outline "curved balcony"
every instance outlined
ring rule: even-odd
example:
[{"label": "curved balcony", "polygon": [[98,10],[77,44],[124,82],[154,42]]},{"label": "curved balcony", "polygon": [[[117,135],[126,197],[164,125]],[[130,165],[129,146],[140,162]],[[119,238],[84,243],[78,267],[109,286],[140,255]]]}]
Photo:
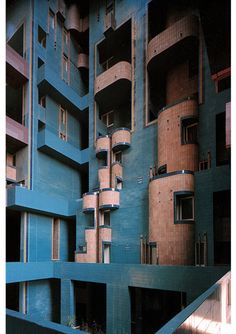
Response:
[{"label": "curved balcony", "polygon": [[157,62],[159,62],[159,67],[161,67],[165,64],[169,65],[179,52],[181,49],[181,57],[190,52],[197,43],[198,39],[199,30],[199,26],[198,17],[194,15],[190,15],[183,18],[156,36],[149,42],[147,50],[147,62],[148,70],[150,71],[154,70],[157,65]]},{"label": "curved balcony", "polygon": [[96,156],[98,159],[102,159],[106,158],[107,154],[110,150],[110,137],[108,135],[104,135],[97,138],[96,145]]},{"label": "curved balcony", "polygon": [[[194,174],[189,171],[177,171],[172,173],[164,174],[154,178],[149,185],[149,242],[156,242],[158,246],[158,250],[157,254],[158,258],[158,263],[161,265],[193,265],[194,261],[194,212],[193,203],[194,181]],[[191,201],[192,217],[184,217],[184,212],[180,208],[181,200],[187,200]],[[177,217],[181,213],[181,218]]]},{"label": "curved balcony", "polygon": [[110,168],[107,166],[103,166],[99,168],[98,173],[99,185],[100,189],[107,188],[111,187],[110,186]]},{"label": "curved balcony", "polygon": [[99,209],[108,209],[112,210],[117,209],[119,208],[120,200],[120,191],[112,188],[104,188],[106,189],[101,189],[99,193]]},{"label": "curved balcony", "polygon": [[77,31],[75,32],[81,33],[85,32],[88,30],[89,24],[88,16],[83,18],[80,17],[80,12],[79,8],[76,3],[72,3],[68,9],[66,17],[65,25],[68,30]]},{"label": "curved balcony", "polygon": [[131,136],[130,129],[126,128],[118,128],[114,130],[112,134],[112,150],[115,152],[124,150],[130,147],[131,140]]},{"label": "curved balcony", "polygon": [[124,180],[123,179],[123,169],[122,165],[118,162],[114,162],[112,165],[112,172],[111,170],[112,176],[112,187],[115,188],[117,183],[117,178],[120,181]]},{"label": "curved balcony", "polygon": [[78,69],[88,69],[89,67],[89,58],[87,54],[81,53],[78,56],[78,61],[77,65]]},{"label": "curved balcony", "polygon": [[[193,129],[196,137],[198,107],[197,106],[197,101],[189,99],[166,108],[161,111],[158,116],[158,166],[167,165],[167,173],[179,170],[189,170],[194,171],[198,170],[198,144],[195,142],[187,138],[194,134]],[[192,126],[195,124],[195,130],[190,126],[186,126],[183,120],[189,120],[193,119]]]},{"label": "curved balcony", "polygon": [[95,82],[95,98],[98,103],[103,105],[103,107],[111,108],[126,101],[129,97],[131,92],[131,82],[132,78],[131,73],[131,64],[126,61],[121,61],[116,64],[101,74],[96,77]]},{"label": "curved balcony", "polygon": [[83,212],[86,213],[90,213],[94,212],[94,211],[97,207],[97,192],[88,192],[84,194],[83,195]]}]

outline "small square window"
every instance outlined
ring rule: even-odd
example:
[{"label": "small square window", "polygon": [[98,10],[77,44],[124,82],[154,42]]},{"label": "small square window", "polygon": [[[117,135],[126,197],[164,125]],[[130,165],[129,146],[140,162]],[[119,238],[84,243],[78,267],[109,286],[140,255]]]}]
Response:
[{"label": "small square window", "polygon": [[39,25],[38,27],[38,41],[45,49],[46,47],[46,33]]},{"label": "small square window", "polygon": [[176,223],[181,222],[189,222],[194,221],[194,198],[192,194],[193,193],[185,194],[181,194],[175,193],[175,221]]},{"label": "small square window", "polygon": [[184,119],[182,119],[182,144],[196,144],[197,142],[197,123],[195,118],[191,117]]},{"label": "small square window", "polygon": [[66,134],[62,132],[59,133],[59,138],[65,141],[67,140]]}]

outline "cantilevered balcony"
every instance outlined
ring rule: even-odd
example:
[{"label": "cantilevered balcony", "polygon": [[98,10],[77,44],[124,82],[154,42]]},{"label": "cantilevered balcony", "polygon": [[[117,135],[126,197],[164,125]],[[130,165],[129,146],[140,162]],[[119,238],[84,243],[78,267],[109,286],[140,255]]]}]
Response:
[{"label": "cantilevered balcony", "polygon": [[96,101],[104,107],[111,107],[111,101],[113,106],[117,105],[121,105],[129,98],[131,91],[131,64],[126,61],[121,61],[116,64],[101,74],[96,77],[95,82],[95,97]]},{"label": "cantilevered balcony", "polygon": [[120,200],[120,194],[119,190],[116,190],[112,188],[104,188],[106,189],[101,189],[99,193],[99,209],[111,209],[109,210],[117,209],[119,208]]},{"label": "cantilevered balcony", "polygon": [[89,213],[94,212],[98,205],[98,203],[97,198],[98,200],[97,192],[88,192],[83,194],[83,212],[85,213]]},{"label": "cantilevered balcony", "polygon": [[198,18],[193,15],[189,15],[178,21],[162,32],[156,36],[149,42],[147,52],[147,62],[148,70],[151,71],[157,68],[160,68],[165,65],[168,66],[173,62],[177,55],[181,57],[184,57],[191,52],[193,48],[196,48],[198,39],[198,31],[199,27]]},{"label": "cantilevered balcony", "polygon": [[124,150],[130,147],[131,140],[131,136],[130,129],[126,128],[118,128],[114,130],[112,134],[112,150],[115,152]]},{"label": "cantilevered balcony", "polygon": [[6,141],[7,147],[10,152],[14,153],[20,149],[28,145],[28,130],[26,127],[19,123],[9,117],[6,117]]},{"label": "cantilevered balcony", "polygon": [[73,30],[79,33],[83,33],[87,31],[89,27],[89,21],[88,16],[82,18],[80,14],[80,10],[77,4],[75,3],[74,3],[70,5],[68,9],[66,18],[65,25],[68,30]]},{"label": "cantilevered balcony", "polygon": [[38,136],[38,150],[39,150],[67,164],[77,168],[82,165],[88,162],[89,158],[89,149],[80,150],[76,147],[68,142],[64,141],[57,135],[51,131],[46,127],[39,131]]},{"label": "cantilevered balcony", "polygon": [[105,188],[109,188],[110,186],[110,168],[107,166],[104,166],[100,167],[98,171],[99,187],[101,189]]},{"label": "cantilevered balcony", "polygon": [[28,65],[27,61],[19,54],[9,45],[7,43],[6,48],[6,68],[7,82],[11,84],[14,87],[19,87],[25,83],[29,78],[29,74]]},{"label": "cantilevered balcony", "polygon": [[107,155],[107,154],[110,150],[110,137],[107,135],[103,136],[101,136],[97,138],[96,145],[96,157],[99,159],[105,159]]},{"label": "cantilevered balcony", "polygon": [[87,54],[83,53],[79,53],[78,57],[78,61],[77,65],[78,69],[88,69],[89,67],[89,58]]}]

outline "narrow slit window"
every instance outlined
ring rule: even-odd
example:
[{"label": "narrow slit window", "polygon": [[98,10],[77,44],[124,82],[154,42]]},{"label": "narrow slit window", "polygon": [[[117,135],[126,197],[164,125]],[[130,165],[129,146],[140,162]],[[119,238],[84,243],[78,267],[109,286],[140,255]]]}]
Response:
[{"label": "narrow slit window", "polygon": [[69,42],[69,39],[68,32],[64,27],[63,32],[63,39],[64,45],[66,45],[67,46]]},{"label": "narrow slit window", "polygon": [[38,41],[41,45],[42,47],[46,48],[46,33],[39,25],[38,28]]},{"label": "narrow slit window", "polygon": [[116,152],[114,154],[114,162],[117,162],[122,163],[122,152],[120,151]]},{"label": "narrow slit window", "polygon": [[53,29],[54,31],[55,27],[55,15],[54,14],[50,9],[49,14],[49,25],[50,29]]},{"label": "narrow slit window", "polygon": [[110,244],[104,244],[103,251],[103,263],[105,263],[109,264],[110,262]]},{"label": "narrow slit window", "polygon": [[191,117],[192,118],[182,119],[182,144],[196,144],[197,142],[197,124],[196,119]]},{"label": "narrow slit window", "polygon": [[52,260],[59,260],[59,253],[60,235],[60,220],[56,218],[53,219],[52,228]]}]

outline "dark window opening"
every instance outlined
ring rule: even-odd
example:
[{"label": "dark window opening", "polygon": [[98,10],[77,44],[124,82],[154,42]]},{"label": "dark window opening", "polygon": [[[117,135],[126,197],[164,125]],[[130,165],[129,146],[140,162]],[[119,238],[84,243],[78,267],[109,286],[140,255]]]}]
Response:
[{"label": "dark window opening", "polygon": [[217,115],[216,116],[216,166],[225,165],[225,164],[229,164],[229,152],[226,148],[226,127],[225,116],[225,112],[224,112]]},{"label": "dark window opening", "polygon": [[219,80],[217,84],[218,84],[218,90],[217,88],[218,93],[225,90],[230,88],[231,86],[231,77],[229,77],[231,76],[227,77],[223,79]]},{"label": "dark window opening", "polygon": [[164,174],[167,173],[167,164],[163,165],[158,168],[158,175]]},{"label": "dark window opening", "polygon": [[6,285],[6,308],[19,312],[19,283],[11,283]]},{"label": "dark window opening", "polygon": [[222,191],[213,193],[213,206],[214,228],[214,261],[215,265],[229,265],[231,261],[231,227],[230,223],[231,201],[231,195],[229,190],[227,191]]},{"label": "dark window opening", "polygon": [[20,248],[21,228],[21,213],[17,211],[10,210],[6,210],[6,262],[19,262],[20,260]]},{"label": "dark window opening", "polygon": [[24,101],[23,94],[23,88],[13,88],[11,85],[7,85],[6,88],[6,115],[11,118],[15,120],[17,122],[21,124],[23,123],[23,99]]},{"label": "dark window opening", "polygon": [[21,25],[20,27],[14,34],[10,39],[8,42],[8,46],[9,44],[17,53],[23,57],[25,56],[24,53],[24,25]]},{"label": "dark window opening", "polygon": [[154,333],[157,331],[185,307],[186,307],[186,293],[182,292],[162,290],[130,287],[129,290],[130,294],[131,306],[131,334],[148,333]]},{"label": "dark window opening", "polygon": [[38,68],[39,68],[44,65],[44,61],[40,58],[38,56]]},{"label": "dark window opening", "polygon": [[89,175],[88,177],[89,170],[88,163],[87,163],[82,166],[84,167],[81,167],[81,196],[82,198],[82,194],[83,194],[89,191]]},{"label": "dark window opening", "polygon": [[117,162],[122,163],[122,152],[120,151],[116,152],[114,154],[114,162]]},{"label": "dark window opening", "polygon": [[38,28],[38,41],[42,46],[42,47],[46,48],[46,33],[39,25]]},{"label": "dark window opening", "polygon": [[39,105],[43,108],[46,108],[46,96],[43,95],[43,97],[39,92],[38,101]]},{"label": "dark window opening", "polygon": [[187,119],[182,119],[181,123],[182,129],[182,144],[196,144],[197,142],[197,125],[196,118],[185,118]]},{"label": "dark window opening", "polygon": [[[88,331],[92,333],[98,333],[100,329],[101,331],[106,332],[106,285],[99,283],[94,283],[78,281],[74,281],[75,305],[76,322],[76,326],[80,326],[80,330],[84,330]],[[100,302],[93,302],[98,301]]]},{"label": "dark window opening", "polygon": [[199,234],[197,242],[195,244],[195,265],[198,266],[206,266],[207,264],[207,245],[208,247],[207,240],[207,234],[205,233],[202,234],[204,235]]},{"label": "dark window opening", "polygon": [[104,210],[104,225],[109,226],[110,226],[110,211],[108,210]]}]

